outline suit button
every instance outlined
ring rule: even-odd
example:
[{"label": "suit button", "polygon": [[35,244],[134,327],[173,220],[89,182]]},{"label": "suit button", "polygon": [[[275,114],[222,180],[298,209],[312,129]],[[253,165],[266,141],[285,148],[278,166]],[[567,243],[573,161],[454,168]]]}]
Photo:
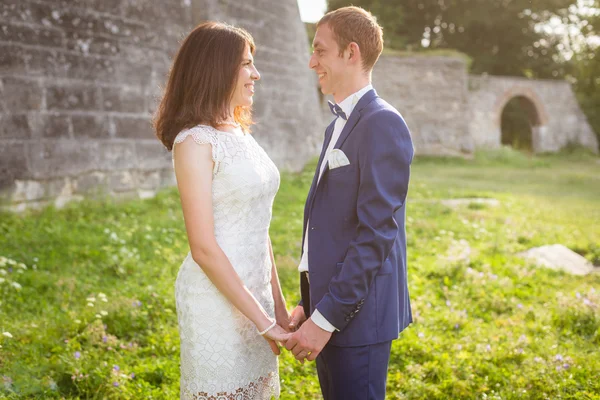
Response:
[{"label": "suit button", "polygon": [[316,228],[312,227],[311,226],[311,230],[314,230]]},{"label": "suit button", "polygon": [[350,321],[350,317],[348,315],[345,319],[345,321],[348,321],[346,322]]}]

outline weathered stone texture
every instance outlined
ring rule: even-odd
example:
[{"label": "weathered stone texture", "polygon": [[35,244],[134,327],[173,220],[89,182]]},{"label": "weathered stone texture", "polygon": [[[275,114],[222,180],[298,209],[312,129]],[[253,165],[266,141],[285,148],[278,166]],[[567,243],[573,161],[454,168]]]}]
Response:
[{"label": "weathered stone texture", "polygon": [[246,1],[172,0],[153,2],[142,0],[21,0],[0,3],[0,150],[0,199],[13,203],[13,208],[22,209],[28,203],[38,206],[53,199],[58,204],[91,192],[134,193],[146,197],[162,186],[174,184],[171,159],[154,135],[151,120],[180,40],[198,23],[204,20],[220,20],[247,28],[254,36],[258,45],[256,63],[263,77],[257,88],[254,134],[280,167],[297,170],[317,152],[322,129],[314,76],[306,67],[308,60],[308,42],[295,0],[276,2],[261,0]]},{"label": "weathered stone texture", "polygon": [[485,76],[470,76],[469,81],[469,106],[471,114],[469,120],[469,129],[477,147],[498,148],[501,144],[501,115],[506,104],[515,97],[524,97],[531,104],[533,112],[530,118],[532,122],[532,142],[534,152],[554,152],[569,144],[578,144],[589,148],[593,151],[598,152],[598,145],[596,137],[585,116],[579,106],[569,83],[565,81],[541,80],[535,80],[513,77]]},{"label": "weathered stone texture", "polygon": [[462,59],[446,57],[416,56],[407,57],[382,55],[373,70],[373,84],[379,95],[401,112],[411,132],[416,154],[457,155],[474,152],[473,142],[469,134],[466,115],[468,114],[467,81],[466,65]]}]

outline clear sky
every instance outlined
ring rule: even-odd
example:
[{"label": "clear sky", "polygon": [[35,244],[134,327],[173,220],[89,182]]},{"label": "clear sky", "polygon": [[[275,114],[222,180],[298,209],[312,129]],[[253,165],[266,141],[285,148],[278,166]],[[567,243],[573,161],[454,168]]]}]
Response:
[{"label": "clear sky", "polygon": [[316,22],[323,16],[326,9],[326,0],[297,0],[299,5],[300,13],[302,21],[307,22]]}]

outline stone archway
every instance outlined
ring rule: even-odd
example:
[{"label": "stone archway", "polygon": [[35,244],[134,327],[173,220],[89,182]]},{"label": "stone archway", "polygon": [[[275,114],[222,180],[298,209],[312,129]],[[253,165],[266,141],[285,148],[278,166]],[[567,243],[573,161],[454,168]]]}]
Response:
[{"label": "stone archway", "polygon": [[499,142],[502,143],[502,116],[504,111],[509,103],[517,101],[524,112],[527,116],[531,131],[531,150],[536,153],[542,148],[543,136],[547,129],[548,117],[542,102],[538,97],[531,89],[523,87],[516,87],[508,90],[501,95],[494,108],[495,116],[495,124],[497,128]]}]

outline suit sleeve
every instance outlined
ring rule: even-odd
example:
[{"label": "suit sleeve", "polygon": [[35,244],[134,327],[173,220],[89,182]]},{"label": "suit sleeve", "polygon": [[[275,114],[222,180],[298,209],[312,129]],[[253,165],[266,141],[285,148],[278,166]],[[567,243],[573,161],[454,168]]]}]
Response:
[{"label": "suit sleeve", "polygon": [[394,217],[395,212],[403,206],[407,195],[411,163],[413,156],[413,149],[409,131],[401,116],[390,110],[385,110],[375,114],[366,122],[367,129],[361,133],[358,161],[359,171],[359,187],[357,201],[358,228],[356,238],[351,242],[340,272],[331,279],[328,292],[317,305],[316,309],[337,329],[342,330],[360,309],[366,298],[374,278],[388,256],[396,239],[399,227]]}]

